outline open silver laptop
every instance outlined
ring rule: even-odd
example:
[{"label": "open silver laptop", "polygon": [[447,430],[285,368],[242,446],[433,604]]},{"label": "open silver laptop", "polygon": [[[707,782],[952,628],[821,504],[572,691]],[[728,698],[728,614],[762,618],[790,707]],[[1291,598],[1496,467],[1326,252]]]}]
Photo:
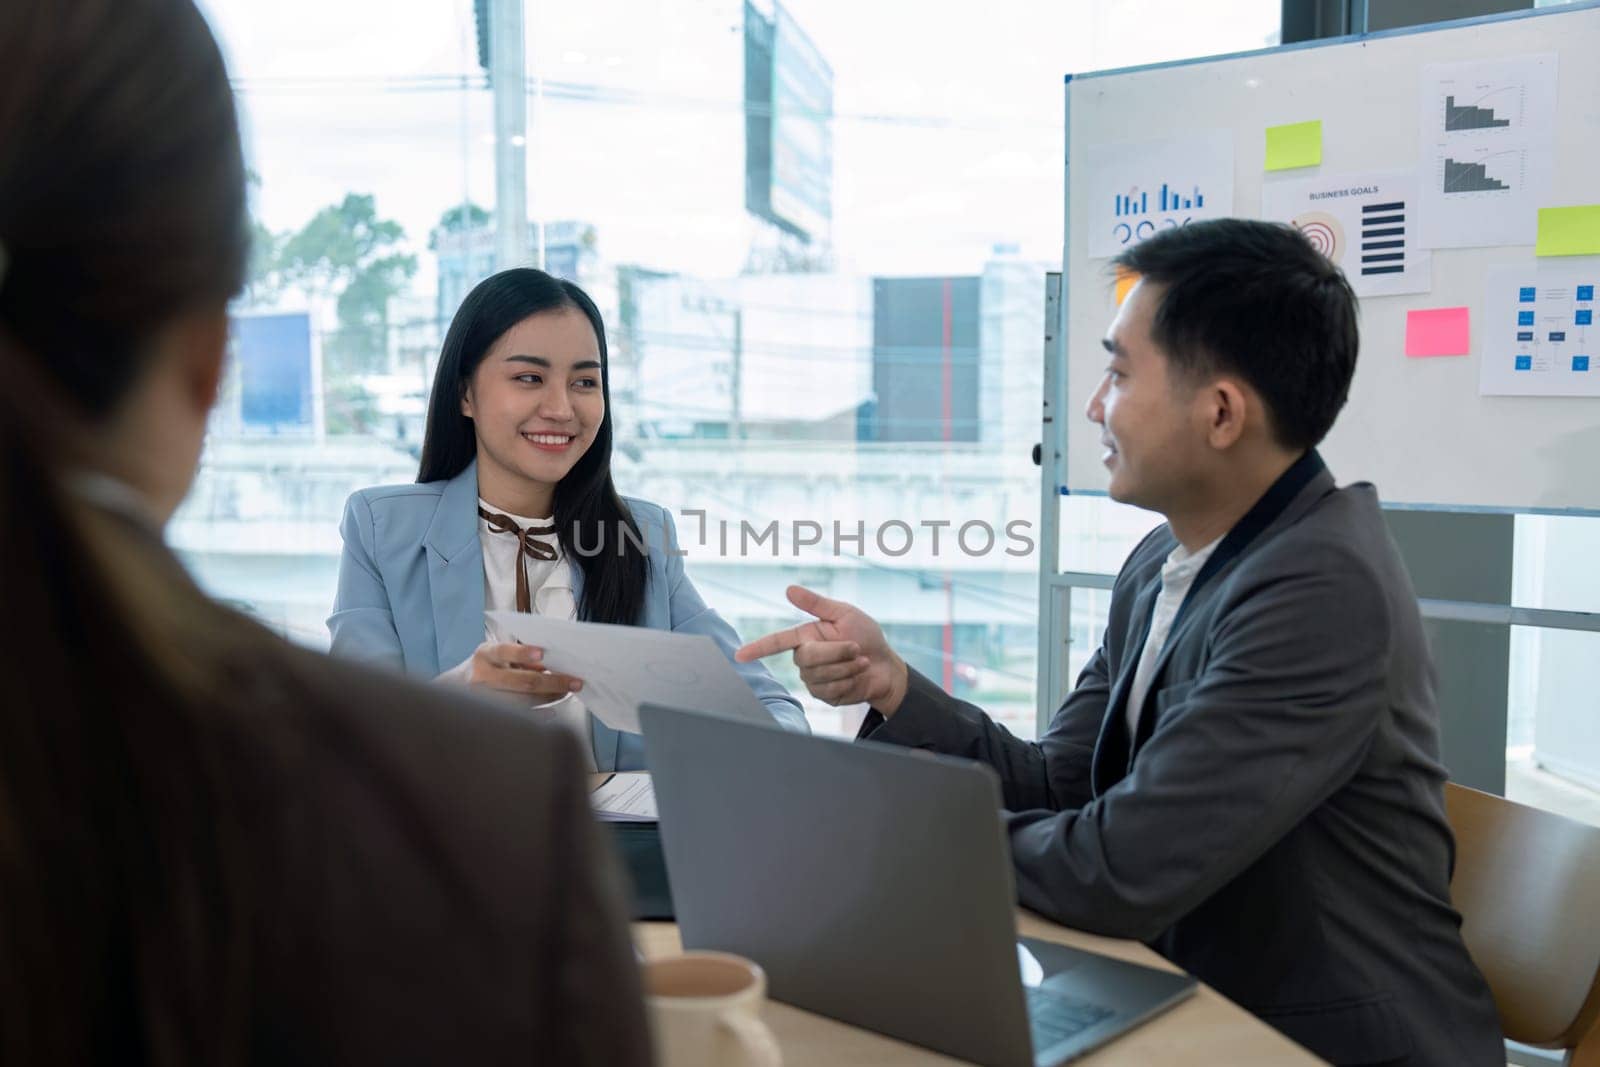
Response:
[{"label": "open silver laptop", "polygon": [[1045,1067],[1085,1054],[1194,992],[1195,980],[1032,939],[1016,940],[1013,885],[996,775],[984,765],[900,748],[810,736],[647,703],[641,709],[645,748],[655,787],[671,892],[684,948],[732,951],[757,961],[768,972],[771,995],[778,1000],[976,1063],[1007,1067]]}]

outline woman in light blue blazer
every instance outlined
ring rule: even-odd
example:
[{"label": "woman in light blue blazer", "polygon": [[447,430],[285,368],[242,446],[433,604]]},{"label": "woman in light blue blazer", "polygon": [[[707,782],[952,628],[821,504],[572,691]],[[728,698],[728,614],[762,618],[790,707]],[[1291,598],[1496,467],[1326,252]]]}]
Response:
[{"label": "woman in light blue blazer", "polygon": [[[642,769],[642,739],[611,729],[581,709],[581,681],[542,669],[539,650],[495,640],[485,632],[485,610],[512,610],[706,635],[719,644],[731,660],[740,642],[734,630],[704,602],[683,569],[670,514],[657,505],[617,495],[609,470],[613,436],[604,327],[595,305],[579,287],[535,269],[511,269],[487,278],[467,296],[448,330],[433,386],[417,483],[360,490],[349,498],[341,526],[344,546],[333,613],[328,621],[334,655],[384,663],[445,684],[475,685],[520,694],[542,714],[567,719],[590,737],[596,770]],[[800,705],[757,663],[735,666],[779,723],[798,731],[808,730]]]}]

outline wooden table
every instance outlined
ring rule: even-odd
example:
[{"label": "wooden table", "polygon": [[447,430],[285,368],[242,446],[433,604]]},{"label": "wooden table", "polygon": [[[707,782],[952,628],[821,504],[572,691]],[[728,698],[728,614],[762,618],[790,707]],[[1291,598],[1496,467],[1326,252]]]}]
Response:
[{"label": "wooden table", "polygon": [[[1231,1066],[1316,1064],[1322,1061],[1203,984],[1196,994],[1169,1011],[1077,1062],[1095,1065],[1226,1064]],[[786,1067],[851,1067],[855,1065],[954,1064],[961,1062],[906,1043],[769,1000],[763,1016],[783,1049]],[[1029,912],[1018,910],[1018,934],[1053,941],[1169,971],[1178,969],[1142,944],[1088,935],[1048,922]],[[634,942],[647,958],[670,955],[682,950],[676,925],[668,923],[640,922],[633,925]]]}]

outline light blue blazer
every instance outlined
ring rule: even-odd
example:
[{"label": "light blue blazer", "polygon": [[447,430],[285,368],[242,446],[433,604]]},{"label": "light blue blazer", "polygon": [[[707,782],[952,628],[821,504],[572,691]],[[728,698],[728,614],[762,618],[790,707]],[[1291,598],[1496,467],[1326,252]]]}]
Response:
[{"label": "light blue blazer", "polygon": [[[328,621],[333,655],[392,666],[428,679],[466,660],[484,639],[484,566],[477,526],[477,482],[475,462],[449,481],[376,487],[358,491],[348,499],[340,530],[344,545],[333,612]],[[740,641],[732,627],[706,605],[685,572],[681,556],[660,547],[677,545],[671,515],[655,504],[624,497],[648,551],[649,575],[640,626],[708,636],[731,658]],[[772,714],[787,729],[810,732],[800,706],[760,663],[736,665],[736,669]],[[642,738],[610,729],[591,714],[590,722],[596,766],[603,771],[644,769]],[[581,602],[582,571],[572,566],[573,597]]]}]

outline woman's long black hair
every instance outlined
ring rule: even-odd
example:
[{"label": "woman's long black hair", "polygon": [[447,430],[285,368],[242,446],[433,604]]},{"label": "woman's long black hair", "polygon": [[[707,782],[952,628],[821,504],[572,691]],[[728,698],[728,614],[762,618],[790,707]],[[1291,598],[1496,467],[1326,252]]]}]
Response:
[{"label": "woman's long black hair", "polygon": [[536,314],[568,310],[581,310],[593,327],[599,347],[604,416],[591,446],[555,488],[553,514],[564,555],[584,574],[578,618],[588,621],[634,625],[641,615],[649,572],[640,529],[613,486],[610,469],[613,429],[606,336],[599,310],[579,286],[532,268],[512,268],[493,275],[478,284],[463,301],[447,332],[432,388],[417,482],[447,480],[461,473],[477,455],[473,421],[461,412],[461,401],[476,370],[493,344],[516,324]]}]

